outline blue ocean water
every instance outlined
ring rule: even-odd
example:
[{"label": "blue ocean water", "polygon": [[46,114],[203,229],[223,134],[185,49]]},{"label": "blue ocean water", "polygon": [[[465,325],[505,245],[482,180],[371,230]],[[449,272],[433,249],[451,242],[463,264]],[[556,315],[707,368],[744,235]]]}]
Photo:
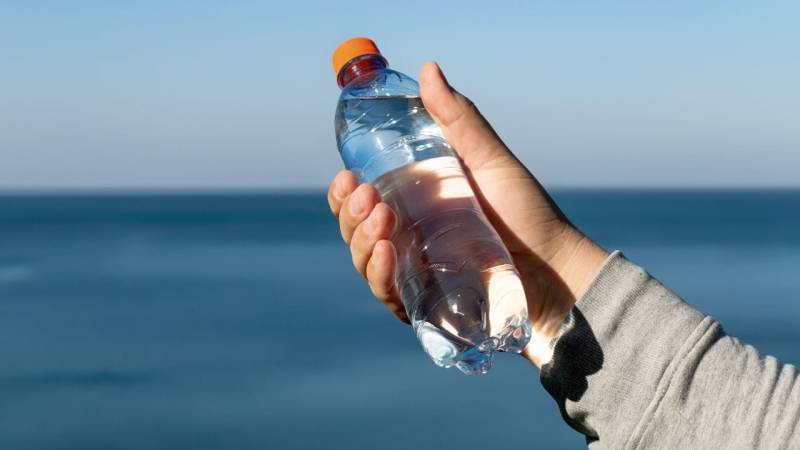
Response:
[{"label": "blue ocean water", "polygon": [[[539,384],[538,373],[520,358],[501,354],[488,376],[470,377],[435,367],[419,348],[410,330],[383,310],[354,271],[322,193],[297,194],[0,196],[0,448],[118,449],[139,448],[202,449],[394,449],[583,448],[583,439],[562,422],[556,406]],[[800,191],[633,191],[555,191],[554,196],[574,222],[609,249],[620,249],[697,307],[721,320],[729,332],[788,362],[800,362]]]}]

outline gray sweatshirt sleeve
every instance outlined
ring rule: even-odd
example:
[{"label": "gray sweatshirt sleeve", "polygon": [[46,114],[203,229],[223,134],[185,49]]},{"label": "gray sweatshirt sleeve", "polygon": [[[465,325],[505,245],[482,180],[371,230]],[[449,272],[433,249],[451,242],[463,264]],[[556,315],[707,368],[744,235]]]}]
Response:
[{"label": "gray sweatshirt sleeve", "polygon": [[647,273],[615,252],[608,259],[592,284],[568,316],[554,345],[553,359],[542,368],[541,379],[545,388],[556,400],[566,421],[586,436],[590,448],[800,448],[800,380],[795,366],[782,364],[772,356],[763,356],[754,348],[724,333],[719,323],[688,305]]}]

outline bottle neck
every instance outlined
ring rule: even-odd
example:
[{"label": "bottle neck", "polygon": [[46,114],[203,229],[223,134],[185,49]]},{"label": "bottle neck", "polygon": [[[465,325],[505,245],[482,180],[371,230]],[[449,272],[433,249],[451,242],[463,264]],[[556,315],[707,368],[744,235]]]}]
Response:
[{"label": "bottle neck", "polygon": [[355,58],[346,64],[339,72],[337,79],[338,84],[342,89],[353,80],[368,73],[384,69],[388,67],[387,60],[380,55],[365,55]]}]

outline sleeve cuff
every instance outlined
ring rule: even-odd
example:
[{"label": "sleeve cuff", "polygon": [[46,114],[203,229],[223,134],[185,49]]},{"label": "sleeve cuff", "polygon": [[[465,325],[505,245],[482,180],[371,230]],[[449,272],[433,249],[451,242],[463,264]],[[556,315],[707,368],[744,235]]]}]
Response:
[{"label": "sleeve cuff", "polygon": [[668,380],[681,354],[687,352],[696,335],[702,334],[713,321],[681,300],[641,268],[628,261],[619,251],[615,251],[607,259],[585,293],[569,313],[553,343],[553,357],[541,370],[541,380],[545,388],[557,402],[565,419],[572,427],[594,440],[601,434],[611,433],[617,437],[630,436],[644,418],[663,380]]}]

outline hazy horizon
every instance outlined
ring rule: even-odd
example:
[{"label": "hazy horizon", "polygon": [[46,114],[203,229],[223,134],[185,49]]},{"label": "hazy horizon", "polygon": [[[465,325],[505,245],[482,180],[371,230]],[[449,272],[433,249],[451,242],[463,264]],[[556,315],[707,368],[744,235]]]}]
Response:
[{"label": "hazy horizon", "polygon": [[511,148],[547,188],[800,188],[800,135],[796,131],[800,108],[800,59],[798,55],[800,4],[791,2],[657,3],[505,3],[489,8],[483,3],[458,2],[457,6],[410,1],[397,5],[358,2],[269,4],[193,2],[167,4],[151,1],[116,6],[95,0],[41,5],[23,1],[0,4],[0,38],[4,43],[0,83],[0,191],[322,190],[341,165],[333,136],[333,113],[338,93],[330,63],[331,50],[348,36],[365,35],[374,38],[393,67],[416,77],[419,66],[430,58],[439,61],[452,84],[473,99]]},{"label": "hazy horizon", "polygon": [[[197,196],[220,197],[249,196],[314,196],[325,197],[327,188],[317,187],[257,187],[253,188],[239,187],[145,187],[124,188],[102,187],[90,188],[58,187],[41,189],[17,188],[0,188],[0,197],[163,197],[188,197]],[[703,193],[721,192],[720,193],[796,192],[800,191],[800,186],[706,186],[700,187],[678,186],[562,186],[546,188],[549,192],[557,195],[564,193],[587,193],[594,192],[602,194],[663,192],[668,193],[694,192]]]}]

